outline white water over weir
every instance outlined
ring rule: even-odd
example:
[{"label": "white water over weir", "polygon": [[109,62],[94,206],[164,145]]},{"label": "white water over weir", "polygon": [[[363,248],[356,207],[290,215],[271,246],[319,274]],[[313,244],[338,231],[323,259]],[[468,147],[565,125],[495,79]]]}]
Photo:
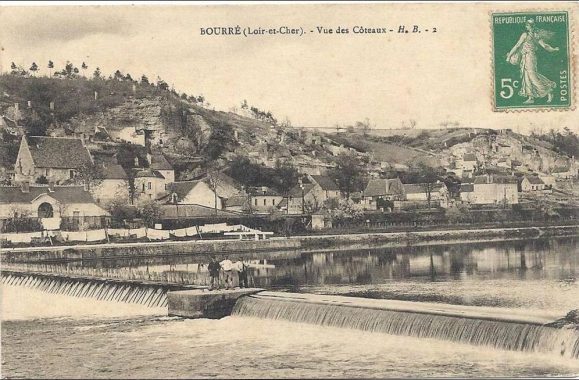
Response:
[{"label": "white water over weir", "polygon": [[495,310],[496,315],[490,315],[488,309],[447,305],[428,304],[413,302],[360,299],[348,297],[302,295],[265,292],[238,299],[232,315],[282,320],[320,325],[423,338],[431,338],[507,350],[551,353],[570,358],[579,358],[579,332],[573,329],[559,329],[542,325],[550,320],[539,317],[528,317],[520,315],[501,315],[499,310]]},{"label": "white water over weir", "polygon": [[60,294],[76,297],[83,297],[94,298],[98,300],[112,301],[141,304],[150,307],[162,307],[167,306],[167,291],[181,289],[183,288],[169,284],[153,283],[145,283],[134,281],[126,281],[95,278],[69,277],[43,273],[24,273],[3,271],[1,278],[4,284],[21,286],[38,289],[47,293]]}]

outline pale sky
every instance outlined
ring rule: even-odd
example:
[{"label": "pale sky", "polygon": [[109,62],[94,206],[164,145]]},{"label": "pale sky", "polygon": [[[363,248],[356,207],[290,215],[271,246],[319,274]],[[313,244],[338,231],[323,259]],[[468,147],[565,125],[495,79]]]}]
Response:
[{"label": "pale sky", "polygon": [[[47,74],[46,63],[51,59],[59,69],[69,60],[79,66],[85,60],[91,74],[97,66],[107,75],[118,69],[138,79],[144,73],[153,81],[158,75],[181,92],[204,95],[216,109],[228,110],[246,98],[250,104],[271,112],[282,121],[286,116],[296,125],[311,127],[330,127],[336,124],[349,124],[367,118],[379,128],[398,128],[410,119],[416,120],[418,128],[433,128],[446,121],[459,122],[463,126],[519,129],[522,133],[533,127],[549,128],[566,126],[579,132],[579,111],[499,113],[492,111],[490,10],[508,11],[538,7],[538,3],[439,4],[310,4],[129,6],[0,7],[0,69],[7,72],[12,61],[27,68],[34,60],[41,68],[40,74]],[[201,27],[238,25],[242,27],[303,27],[306,32],[304,36],[200,36]],[[408,27],[437,28],[436,34],[352,34],[353,26],[398,28],[402,24]],[[318,26],[350,28],[349,35],[309,33]],[[575,9],[575,31],[579,30],[579,5],[558,3],[557,8]]]}]

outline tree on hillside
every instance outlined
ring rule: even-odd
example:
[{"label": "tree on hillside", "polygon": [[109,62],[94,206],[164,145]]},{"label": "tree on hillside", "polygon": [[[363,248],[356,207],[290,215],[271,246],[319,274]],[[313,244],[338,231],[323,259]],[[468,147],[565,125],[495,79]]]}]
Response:
[{"label": "tree on hillside", "polygon": [[137,208],[140,218],[144,221],[146,226],[152,228],[159,219],[161,215],[161,211],[160,206],[158,203],[151,199],[143,199],[137,204]]},{"label": "tree on hillside", "polygon": [[214,160],[218,158],[231,146],[235,143],[232,126],[224,123],[220,123],[220,124],[213,126],[211,136],[210,134],[209,140],[203,151],[207,158]]},{"label": "tree on hillside", "polygon": [[205,97],[203,95],[199,95],[197,98],[197,102],[203,104],[205,101]]},{"label": "tree on hillside", "polygon": [[357,191],[361,190],[362,184],[361,170],[362,168],[361,162],[355,153],[340,153],[337,157],[336,162],[337,166],[330,172],[330,176],[333,177],[341,190],[348,199],[351,193]]},{"label": "tree on hillside", "polygon": [[83,71],[83,76],[86,76],[85,73],[88,68],[88,67],[85,62],[82,62],[81,68]]},{"label": "tree on hillside", "polygon": [[141,78],[141,84],[144,85],[148,85],[150,84],[148,79],[146,75],[143,74]]},{"label": "tree on hillside", "polygon": [[127,73],[124,78],[125,81],[129,82],[133,82],[133,80],[132,76],[128,73]]},{"label": "tree on hillside", "polygon": [[74,66],[71,62],[67,61],[65,65],[65,67],[61,73],[61,74],[67,78],[72,78],[73,76],[75,67]]},{"label": "tree on hillside", "polygon": [[114,79],[120,81],[121,81],[125,78],[124,77],[120,70],[116,70],[114,74]]},{"label": "tree on hillside", "polygon": [[80,166],[75,177],[76,182],[82,184],[90,189],[91,186],[96,186],[102,182],[103,173],[102,171],[102,167],[96,164],[92,163],[88,163]]},{"label": "tree on hillside", "polygon": [[358,121],[355,125],[355,128],[361,131],[365,137],[369,132],[371,128],[371,126],[369,118],[364,118],[366,119],[362,122]]},{"label": "tree on hillside", "polygon": [[282,161],[278,159],[275,164],[274,174],[272,177],[272,181],[277,190],[281,191],[282,193],[286,193],[298,183],[299,174],[297,168],[289,161]]},{"label": "tree on hillside", "polygon": [[52,77],[52,69],[54,68],[54,64],[53,61],[49,60],[48,63],[47,67],[49,70],[49,77]]},{"label": "tree on hillside", "polygon": [[207,183],[210,188],[214,194],[214,212],[216,216],[218,212],[218,196],[217,191],[220,184],[219,172],[215,166],[210,165],[207,170]]},{"label": "tree on hillside", "polygon": [[163,80],[159,77],[157,77],[157,84],[156,82],[157,88],[159,88],[161,90],[166,91],[169,89],[169,85]]},{"label": "tree on hillside", "polygon": [[96,79],[101,79],[101,72],[99,67],[97,67],[94,72],[93,74],[93,78]]},{"label": "tree on hillside", "polygon": [[431,208],[432,193],[436,187],[436,185],[440,180],[444,173],[443,173],[441,168],[433,168],[427,165],[423,161],[418,161],[412,165],[411,172],[405,175],[403,182],[406,183],[419,183],[422,189],[426,193],[428,207]]},{"label": "tree on hillside", "polygon": [[15,63],[13,62],[11,62],[11,73],[14,74],[16,73],[18,69]]},{"label": "tree on hillside", "polygon": [[34,75],[35,75],[39,68],[38,67],[36,63],[34,61],[29,69],[32,73]]}]

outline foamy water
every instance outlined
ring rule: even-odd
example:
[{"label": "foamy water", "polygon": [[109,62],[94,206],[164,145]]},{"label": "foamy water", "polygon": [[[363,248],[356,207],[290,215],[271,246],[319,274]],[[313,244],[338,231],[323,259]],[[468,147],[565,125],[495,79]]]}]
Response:
[{"label": "foamy water", "polygon": [[339,328],[242,317],[230,317],[219,320],[186,320],[164,317],[166,311],[145,308],[140,306],[61,296],[18,287],[6,287],[2,287],[3,322],[2,327],[2,376],[13,378],[193,378],[208,377],[231,378],[265,377],[284,378],[293,377],[385,377],[418,376],[514,376],[579,375],[579,360],[564,359],[553,355],[502,351],[430,339],[396,336]]}]

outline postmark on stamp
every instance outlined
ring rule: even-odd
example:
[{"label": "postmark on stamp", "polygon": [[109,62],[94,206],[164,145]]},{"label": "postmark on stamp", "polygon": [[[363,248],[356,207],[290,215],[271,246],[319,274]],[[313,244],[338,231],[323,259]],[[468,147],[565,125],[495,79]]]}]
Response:
[{"label": "postmark on stamp", "polygon": [[567,11],[491,13],[492,30],[494,97],[494,111],[523,110],[570,109],[573,103],[573,91],[571,39],[569,14]]}]

